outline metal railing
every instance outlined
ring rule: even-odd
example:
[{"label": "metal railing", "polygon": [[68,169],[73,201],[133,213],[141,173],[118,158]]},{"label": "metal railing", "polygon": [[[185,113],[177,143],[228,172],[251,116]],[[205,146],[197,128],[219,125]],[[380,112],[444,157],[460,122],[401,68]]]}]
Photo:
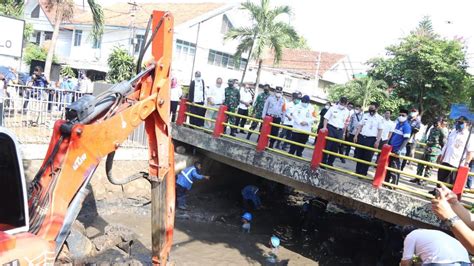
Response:
[{"label": "metal railing", "polygon": [[[464,188],[465,183],[468,176],[474,176],[474,174],[467,171],[429,162],[412,157],[399,155],[392,153],[390,145],[385,145],[382,150],[350,142],[327,136],[327,131],[321,131],[317,134],[300,130],[273,122],[271,117],[266,117],[263,120],[227,111],[227,107],[223,105],[218,109],[186,102],[186,99],[182,99],[180,105],[180,110],[178,116],[177,125],[187,125],[195,129],[200,129],[210,133],[216,138],[224,137],[248,144],[256,147],[257,151],[265,151],[265,150],[310,163],[312,168],[316,169],[322,166],[327,169],[353,176],[366,180],[371,181],[374,186],[378,188],[384,186],[389,188],[401,190],[427,198],[433,198],[432,194],[427,193],[426,188],[421,187],[408,183],[409,178],[415,178],[426,181],[432,185],[438,185],[443,184],[453,189],[456,194],[467,196],[474,191]],[[439,181],[391,167],[389,164],[391,158],[401,159],[433,168],[456,172],[457,176],[455,185]],[[331,141],[336,143],[370,151],[378,154],[378,161],[374,162],[352,157],[332,151],[326,149],[326,141]],[[374,171],[370,170],[367,176],[356,173],[352,170],[346,169],[340,167],[328,165],[322,162],[323,154],[329,155],[353,161],[357,163],[361,163],[373,168]],[[284,138],[280,136],[271,134],[271,127],[288,130],[292,132],[301,133],[316,138],[315,145],[309,145],[306,143],[300,143],[293,140]],[[311,151],[311,158],[308,158],[308,152],[299,157],[282,150],[268,146],[270,140],[283,142],[306,149],[306,151]],[[253,130],[233,124],[228,121],[230,117],[238,117],[246,119],[253,122],[262,123],[259,131]],[[217,111],[216,119],[210,120],[187,111],[187,106],[195,106],[209,110]],[[225,132],[225,127],[241,130],[258,135],[257,142],[232,136]],[[191,124],[186,122],[188,116],[193,117],[200,118],[206,121],[210,121],[214,123],[214,128],[205,128]],[[387,174],[387,170],[400,175],[401,184],[394,184],[384,181]]]},{"label": "metal railing", "polygon": [[[14,132],[21,143],[28,143],[45,144],[49,143],[53,127],[56,120],[65,119],[65,115],[66,107],[86,94],[73,90],[65,90],[54,88],[46,88],[18,85],[9,85],[4,93],[0,95],[0,126],[4,126]],[[143,124],[123,143],[122,147],[135,148],[147,148],[148,142]]]}]

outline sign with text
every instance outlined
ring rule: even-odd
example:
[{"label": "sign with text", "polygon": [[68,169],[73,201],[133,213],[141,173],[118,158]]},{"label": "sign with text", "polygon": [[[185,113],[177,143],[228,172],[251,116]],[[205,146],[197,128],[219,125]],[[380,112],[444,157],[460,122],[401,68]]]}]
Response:
[{"label": "sign with text", "polygon": [[23,20],[13,18],[4,16],[0,16],[0,25],[2,25],[2,28],[0,36],[0,54],[3,55],[15,57],[22,57],[23,40],[23,36],[25,21]]}]

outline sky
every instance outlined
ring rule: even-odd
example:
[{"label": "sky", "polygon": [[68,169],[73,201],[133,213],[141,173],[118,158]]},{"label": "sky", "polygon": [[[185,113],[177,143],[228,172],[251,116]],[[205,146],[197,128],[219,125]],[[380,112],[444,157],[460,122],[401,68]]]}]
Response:
[{"label": "sky", "polygon": [[[471,67],[470,72],[474,73],[474,8],[474,0],[394,0],[390,1],[382,0],[272,0],[272,5],[289,5],[293,11],[293,15],[288,19],[301,35],[305,37],[313,50],[347,54],[355,64],[362,63],[375,56],[384,56],[384,47],[399,42],[400,38],[407,35],[417,26],[419,21],[425,16],[431,16],[435,32],[446,38],[463,37],[468,47],[467,57]],[[237,0],[173,0],[171,1],[184,3],[193,2],[214,2],[233,3],[237,4],[241,2]],[[98,0],[105,5],[115,3],[117,0]],[[137,0],[137,2],[150,2],[158,0]]]}]

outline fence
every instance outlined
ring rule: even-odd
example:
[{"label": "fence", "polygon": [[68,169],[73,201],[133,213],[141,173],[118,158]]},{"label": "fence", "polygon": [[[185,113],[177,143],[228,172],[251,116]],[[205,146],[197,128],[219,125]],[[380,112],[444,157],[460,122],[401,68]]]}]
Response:
[{"label": "fence", "polygon": [[[474,176],[474,173],[470,173],[467,167],[462,166],[457,169],[437,164],[406,156],[399,155],[391,152],[391,146],[385,144],[381,150],[334,138],[329,137],[327,130],[322,130],[317,134],[300,130],[283,125],[277,124],[272,122],[273,118],[268,116],[263,119],[254,118],[227,111],[227,106],[221,105],[219,109],[204,106],[189,102],[185,99],[181,99],[176,124],[179,126],[185,125],[195,129],[201,130],[212,134],[214,138],[224,137],[255,146],[257,151],[263,151],[267,150],[273,152],[308,162],[313,170],[321,167],[357,177],[361,179],[370,181],[374,187],[379,188],[383,186],[392,189],[397,189],[428,198],[433,198],[433,195],[408,182],[403,182],[399,184],[390,183],[385,181],[388,172],[399,174],[402,179],[411,178],[415,178],[426,181],[433,185],[443,184],[451,188],[459,197],[464,196],[469,198],[473,197],[468,193],[473,193],[474,191],[465,188],[466,181],[469,176]],[[443,169],[456,173],[455,184],[449,184],[414,174],[407,171],[401,171],[395,168],[391,165],[391,161],[401,159],[438,169]],[[379,155],[377,162],[367,161],[331,151],[326,149],[326,141],[331,141],[343,145],[371,151]],[[374,168],[374,172],[369,172],[368,176],[358,174],[351,170],[329,165],[322,162],[324,154],[329,155],[367,165]],[[310,145],[298,142],[270,134],[272,126],[317,138],[314,145]],[[285,151],[267,146],[272,139],[275,141],[281,141],[301,148],[306,149],[306,153],[301,156],[290,154]],[[246,119],[251,122],[260,124],[260,130],[256,131],[252,126],[248,129],[229,122],[231,117]],[[253,134],[258,135],[257,141],[253,141],[248,137],[244,139],[226,134],[226,128],[232,128],[245,131],[249,135]],[[197,115],[188,111],[190,107],[196,107],[201,108],[215,114],[203,116]],[[199,126],[187,122],[187,117],[191,117],[204,120],[207,124],[204,126]],[[307,151],[311,151],[310,155]]]},{"label": "fence", "polygon": [[[0,95],[0,125],[8,128],[15,133],[21,143],[35,143],[44,144],[49,143],[54,122],[59,119],[65,119],[65,110],[68,105],[82,97],[84,93],[72,90],[64,90],[53,88],[43,88],[18,85],[8,86],[5,93]],[[147,148],[147,142],[144,125],[140,125],[123,145],[124,147],[143,148]]]}]

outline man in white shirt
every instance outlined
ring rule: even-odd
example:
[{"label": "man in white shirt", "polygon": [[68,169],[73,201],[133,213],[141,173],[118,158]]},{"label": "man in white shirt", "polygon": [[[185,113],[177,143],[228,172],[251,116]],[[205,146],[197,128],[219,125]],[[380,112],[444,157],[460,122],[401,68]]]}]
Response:
[{"label": "man in white shirt", "polygon": [[[323,129],[328,130],[328,136],[334,138],[342,140],[346,129],[349,118],[349,110],[346,108],[348,101],[346,97],[341,97],[338,104],[330,107],[324,116],[324,120]],[[332,141],[326,141],[326,150],[333,151],[331,152],[337,153],[339,149],[340,144]],[[336,156],[324,154],[322,162],[325,164],[332,166]]]},{"label": "man in white shirt", "polygon": [[[241,115],[248,116],[249,108],[252,105],[253,99],[250,89],[249,85],[247,84],[241,84],[240,93],[240,104],[239,102],[237,113]],[[244,128],[245,125],[247,121],[247,119],[238,117],[236,117],[234,126],[235,125]],[[236,129],[236,133],[248,133],[243,130]]]},{"label": "man in white shirt", "polygon": [[[205,83],[201,76],[201,72],[196,70],[195,75],[195,79],[191,83],[189,89],[189,95],[188,99],[193,103],[201,105],[204,105],[205,97]],[[196,115],[205,117],[206,109],[202,108],[198,106],[190,106],[190,112]],[[200,118],[190,116],[190,124],[201,127],[205,126],[204,125],[204,120]]]},{"label": "man in white shirt", "polygon": [[[313,116],[313,108],[310,104],[310,96],[306,95],[302,97],[300,104],[296,104],[291,110],[291,117],[293,121],[293,128],[298,130],[303,131],[310,133],[313,124],[315,120]],[[309,135],[307,134],[294,131],[292,134],[292,141],[302,144],[304,144],[308,141]],[[304,147],[295,144],[291,144],[289,154],[295,154],[301,158]]]},{"label": "man in white shirt", "polygon": [[401,266],[409,266],[414,265],[413,260],[414,256],[420,257],[423,265],[436,265],[471,266],[469,256],[467,251],[458,240],[439,230],[417,229],[407,235],[404,241],[404,245],[402,259],[400,263]]},{"label": "man in white shirt", "polygon": [[[354,137],[354,143],[365,146],[374,148],[378,148],[381,140],[382,130],[383,132],[382,121],[383,119],[377,112],[379,105],[377,102],[372,102],[369,106],[369,111],[363,115],[362,119],[359,123],[358,128]],[[369,150],[356,147],[354,157],[371,163],[374,152]],[[362,175],[366,176],[369,168],[369,165],[362,163],[357,162],[356,167],[356,173]]]},{"label": "man in white shirt", "polygon": [[[289,127],[293,127],[292,110],[296,105],[300,104],[302,96],[300,92],[294,92],[292,95],[292,101],[288,102],[285,103],[285,111],[282,120],[282,124],[285,126]],[[291,140],[292,131],[284,128],[283,127],[279,134],[279,138],[284,138],[288,140]],[[281,149],[282,150],[286,150],[289,145],[287,142],[283,142],[282,145],[280,140],[276,140],[276,147]]]},{"label": "man in white shirt", "polygon": [[[447,143],[443,147],[441,154],[438,158],[438,162],[441,162],[441,164],[447,166],[457,168],[460,166],[468,166],[470,161],[474,158],[474,136],[469,137],[470,133],[469,128],[470,124],[468,119],[462,115],[456,120],[455,124],[455,128],[448,136]],[[447,182],[454,185],[455,177],[454,173],[443,169],[438,169],[438,181]],[[469,144],[467,142],[469,138]]]},{"label": "man in white shirt", "polygon": [[[219,109],[222,104],[223,104],[225,97],[225,89],[222,85],[223,81],[219,76],[216,80],[216,84],[215,85],[210,87],[207,91],[206,100],[206,105],[213,108]],[[217,116],[217,112],[213,110],[208,110],[206,113],[206,118],[214,119],[215,120]],[[205,127],[209,129],[212,128],[212,122],[208,121],[205,122]]]}]

